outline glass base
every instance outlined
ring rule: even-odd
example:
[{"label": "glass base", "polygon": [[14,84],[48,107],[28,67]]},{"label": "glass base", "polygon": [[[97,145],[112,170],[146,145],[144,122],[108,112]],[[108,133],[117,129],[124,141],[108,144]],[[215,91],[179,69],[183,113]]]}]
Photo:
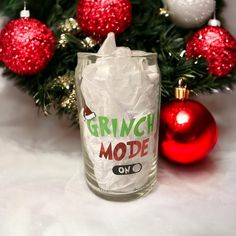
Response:
[{"label": "glass base", "polygon": [[117,201],[122,202],[134,200],[146,195],[151,192],[156,182],[156,174],[154,174],[151,179],[152,180],[149,180],[147,184],[143,187],[133,192],[126,193],[122,193],[109,191],[109,192],[98,187],[93,184],[87,179],[87,184],[90,190],[97,196],[106,200],[113,201]]},{"label": "glass base", "polygon": [[134,200],[148,194],[150,192],[151,192],[154,186],[157,181],[157,156],[153,156],[152,159],[152,164],[150,168],[150,171],[148,175],[147,182],[140,188],[134,191],[130,192],[108,191],[101,188],[100,187],[95,176],[93,163],[91,161],[88,156],[87,152],[83,152],[85,168],[85,173],[87,185],[94,194],[104,199],[111,201],[117,201],[122,202]]}]

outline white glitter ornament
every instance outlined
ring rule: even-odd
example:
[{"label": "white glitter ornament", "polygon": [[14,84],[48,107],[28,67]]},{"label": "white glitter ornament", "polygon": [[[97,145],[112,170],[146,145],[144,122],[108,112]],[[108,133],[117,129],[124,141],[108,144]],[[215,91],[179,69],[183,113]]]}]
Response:
[{"label": "white glitter ornament", "polygon": [[202,26],[212,15],[215,9],[215,0],[163,0],[163,3],[165,7],[169,10],[172,21],[178,26],[185,28],[194,28]]}]

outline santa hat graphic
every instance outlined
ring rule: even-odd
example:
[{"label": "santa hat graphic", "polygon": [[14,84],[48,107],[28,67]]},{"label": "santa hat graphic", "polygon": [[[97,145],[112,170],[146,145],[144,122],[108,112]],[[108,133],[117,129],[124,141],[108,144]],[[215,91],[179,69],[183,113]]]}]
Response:
[{"label": "santa hat graphic", "polygon": [[90,120],[96,117],[96,114],[93,112],[85,105],[83,109],[83,115],[85,120]]}]

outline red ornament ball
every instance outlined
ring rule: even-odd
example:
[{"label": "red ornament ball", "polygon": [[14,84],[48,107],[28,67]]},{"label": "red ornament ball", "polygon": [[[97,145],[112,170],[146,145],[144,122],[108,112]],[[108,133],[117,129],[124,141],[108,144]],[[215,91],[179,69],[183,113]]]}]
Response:
[{"label": "red ornament ball", "polygon": [[[2,48],[2,44],[1,40],[0,41],[0,63],[2,60],[2,53],[3,49]],[[1,39],[1,30],[0,32],[0,39]]]},{"label": "red ornament ball", "polygon": [[119,34],[125,31],[126,28],[130,25],[132,16],[131,9],[131,5],[130,0],[80,0],[77,7],[77,20],[82,31],[88,35],[98,40],[106,38],[107,34],[110,32],[114,32],[115,34]]},{"label": "red ornament ball", "polygon": [[20,18],[15,20],[10,21],[3,29],[0,34],[0,59],[10,70],[19,75],[33,75],[38,73],[42,71],[47,65],[53,56],[55,49],[55,39],[51,31],[47,27],[39,21],[35,19],[31,18]]},{"label": "red ornament ball", "polygon": [[209,72],[213,75],[220,77],[226,76],[228,74],[233,70],[236,64],[236,41],[232,35],[228,31],[221,27],[217,26],[207,26],[194,33],[193,35],[188,41],[186,46],[186,50],[187,58],[196,58],[200,56],[204,58],[208,61]]},{"label": "red ornament ball", "polygon": [[214,119],[210,112],[201,104],[193,100],[188,99],[186,100],[174,100],[167,104],[162,107],[160,117],[160,141],[159,146],[160,154],[168,159],[178,163],[186,164],[191,163],[198,161],[202,159],[212,150],[215,145],[217,141],[218,134],[218,130]]}]

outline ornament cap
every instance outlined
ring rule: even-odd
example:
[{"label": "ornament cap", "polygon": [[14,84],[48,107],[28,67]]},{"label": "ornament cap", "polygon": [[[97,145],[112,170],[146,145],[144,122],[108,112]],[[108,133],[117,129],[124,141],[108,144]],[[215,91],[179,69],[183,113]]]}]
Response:
[{"label": "ornament cap", "polygon": [[176,99],[182,100],[187,99],[188,99],[190,94],[190,90],[186,88],[188,87],[185,85],[183,85],[183,79],[180,79],[178,83],[179,85],[179,86],[175,88],[175,95]]},{"label": "ornament cap", "polygon": [[28,10],[22,10],[20,13],[20,17],[23,18],[29,18],[30,16],[30,11]]},{"label": "ornament cap", "polygon": [[26,9],[26,1],[24,1],[24,8],[20,13],[20,17],[23,18],[29,18],[30,16],[30,11]]},{"label": "ornament cap", "polygon": [[208,21],[208,25],[211,26],[216,26],[220,27],[221,26],[221,22],[215,18],[213,19],[211,19]]}]

